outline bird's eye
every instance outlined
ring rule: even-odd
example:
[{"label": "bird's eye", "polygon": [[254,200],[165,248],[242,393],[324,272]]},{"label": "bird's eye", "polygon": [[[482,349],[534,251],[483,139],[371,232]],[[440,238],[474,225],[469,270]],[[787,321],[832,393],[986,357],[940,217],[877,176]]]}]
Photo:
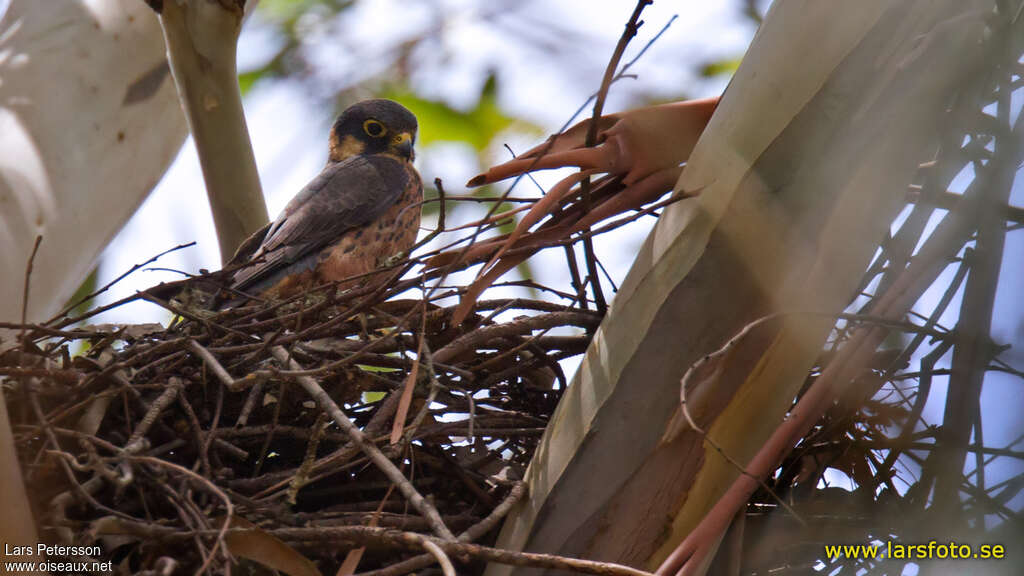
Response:
[{"label": "bird's eye", "polygon": [[381,137],[385,135],[386,129],[382,123],[376,120],[370,119],[363,122],[363,128],[365,133],[372,137]]}]

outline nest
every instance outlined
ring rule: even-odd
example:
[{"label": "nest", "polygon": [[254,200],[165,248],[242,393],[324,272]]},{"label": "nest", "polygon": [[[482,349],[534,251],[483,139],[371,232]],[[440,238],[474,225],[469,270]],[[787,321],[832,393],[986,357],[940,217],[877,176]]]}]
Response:
[{"label": "nest", "polygon": [[[343,564],[362,573],[399,574],[434,564],[429,542],[454,536],[464,543],[492,544],[502,518],[525,491],[521,480],[567,380],[558,362],[583,353],[603,316],[580,284],[579,275],[566,273],[566,287],[530,286],[565,296],[568,305],[527,298],[489,299],[485,290],[465,322],[452,322],[465,289],[442,284],[451,272],[474,264],[449,258],[445,269],[421,267],[427,255],[390,264],[357,289],[318,288],[287,301],[257,302],[219,312],[204,310],[186,295],[223,280],[217,273],[154,288],[125,300],[146,299],[174,313],[171,325],[84,325],[85,320],[124,301],[74,317],[65,315],[44,324],[21,324],[20,347],[0,355],[0,374],[26,482],[43,541],[58,545],[99,547],[65,559],[109,562],[122,573],[268,573],[268,567],[290,574],[336,573]],[[480,572],[488,557],[467,553],[455,557],[461,574]],[[574,241],[566,238],[567,269],[575,272]]]}]

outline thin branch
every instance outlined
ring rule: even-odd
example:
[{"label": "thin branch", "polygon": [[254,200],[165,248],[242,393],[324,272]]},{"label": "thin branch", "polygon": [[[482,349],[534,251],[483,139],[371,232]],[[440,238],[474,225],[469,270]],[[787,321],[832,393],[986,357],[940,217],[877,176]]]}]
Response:
[{"label": "thin branch", "polygon": [[[367,440],[362,431],[347,417],[314,379],[308,376],[293,377],[349,437],[352,442],[396,485],[409,502],[430,524],[435,533],[449,541],[456,538],[445,525],[435,507],[425,499],[393,463],[371,442]],[[302,368],[288,353],[283,347],[277,346],[271,348],[271,354],[280,362],[292,370],[301,370]]]},{"label": "thin branch", "polygon": [[428,539],[423,539],[422,544],[423,548],[427,550],[429,554],[435,558],[440,566],[444,576],[456,576],[456,572],[453,565],[443,549],[435,543]]},{"label": "thin branch", "polygon": [[[592,148],[596,143],[599,124],[607,94],[627,45],[643,23],[639,18],[645,7],[653,3],[653,0],[639,0],[623,32],[607,65],[595,102],[584,145]],[[603,314],[608,308],[602,289],[593,242],[590,236],[583,236],[584,257],[588,273],[588,279],[597,309]],[[581,203],[584,213],[589,213],[591,209],[590,181],[589,177],[580,181]]]},{"label": "thin branch", "polygon": [[150,264],[155,262],[165,255],[197,245],[195,241],[181,244],[160,253],[139,264],[135,264],[127,271],[117,277],[99,289],[66,306],[63,310],[44,324],[51,324],[85,303],[90,301],[105,292],[125,278],[132,274],[136,271]]},{"label": "thin branch", "polygon": [[27,262],[24,276],[22,305],[21,310],[21,322],[22,326],[20,340],[24,338],[24,326],[27,322],[27,315],[30,287],[30,281],[34,266],[35,259],[42,240],[42,235],[37,235],[34,242],[33,248]]},{"label": "thin branch", "polygon": [[198,356],[210,369],[222,384],[230,390],[235,391],[241,388],[236,381],[210,352],[200,344],[194,340],[190,340],[188,345],[190,350]]}]

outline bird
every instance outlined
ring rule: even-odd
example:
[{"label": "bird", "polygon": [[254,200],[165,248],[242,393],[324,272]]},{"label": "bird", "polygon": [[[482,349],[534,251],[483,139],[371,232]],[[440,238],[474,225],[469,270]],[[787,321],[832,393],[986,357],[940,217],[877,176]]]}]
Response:
[{"label": "bird", "polygon": [[421,177],[413,165],[414,146],[418,128],[416,115],[397,102],[385,99],[370,99],[351,105],[340,114],[330,130],[327,163],[320,173],[293,198],[275,220],[253,234],[238,249],[228,265],[237,268],[230,280],[229,301],[220,307],[230,307],[249,297],[274,300],[290,297],[318,285],[333,283],[344,289],[362,285],[367,279],[365,275],[396,256],[407,253],[414,245],[419,228],[423,189]]}]

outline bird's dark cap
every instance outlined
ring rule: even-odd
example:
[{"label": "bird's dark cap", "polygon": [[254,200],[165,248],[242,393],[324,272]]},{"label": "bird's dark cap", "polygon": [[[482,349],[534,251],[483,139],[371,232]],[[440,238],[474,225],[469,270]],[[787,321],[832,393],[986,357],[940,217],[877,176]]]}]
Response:
[{"label": "bird's dark cap", "polygon": [[414,133],[418,126],[416,117],[412,112],[398,102],[387,99],[372,99],[361,101],[346,108],[335,122],[335,128],[351,122],[360,125],[367,119],[372,118],[378,120],[393,130],[408,131]]}]

